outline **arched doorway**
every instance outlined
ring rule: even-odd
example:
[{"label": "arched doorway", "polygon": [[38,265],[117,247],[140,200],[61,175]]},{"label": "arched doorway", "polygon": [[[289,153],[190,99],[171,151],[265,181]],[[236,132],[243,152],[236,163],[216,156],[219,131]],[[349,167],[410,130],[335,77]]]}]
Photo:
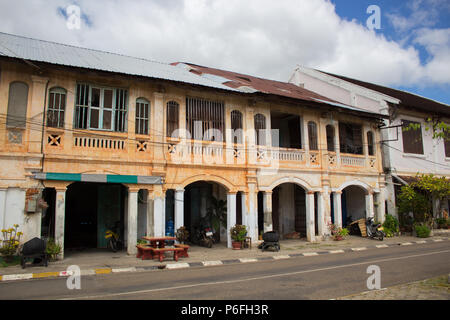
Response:
[{"label": "arched doorway", "polygon": [[300,233],[300,237],[304,239],[307,235],[306,210],[306,192],[302,187],[294,183],[282,183],[274,188],[272,192],[272,214],[273,230],[278,232],[280,234],[280,238],[283,239],[285,235],[296,232]]},{"label": "arched doorway", "polygon": [[342,219],[342,226],[347,227],[350,221],[354,221],[365,218],[367,217],[366,206],[366,190],[361,187],[356,185],[352,185],[345,187],[342,191],[341,201]]},{"label": "arched doorway", "polygon": [[226,221],[227,189],[219,183],[208,181],[199,181],[187,185],[184,189],[184,225],[188,230],[191,235],[195,233],[196,229],[206,225],[209,225],[214,228],[216,239],[226,243],[227,239],[227,232],[223,223],[221,223],[218,230],[216,230],[217,226],[213,225],[214,223],[210,218],[211,214],[217,212],[221,212],[225,222]]}]

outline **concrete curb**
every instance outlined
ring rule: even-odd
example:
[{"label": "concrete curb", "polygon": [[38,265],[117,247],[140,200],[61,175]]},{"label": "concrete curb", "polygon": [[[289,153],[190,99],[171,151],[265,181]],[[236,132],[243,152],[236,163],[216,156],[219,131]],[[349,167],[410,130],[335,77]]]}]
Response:
[{"label": "concrete curb", "polygon": [[[370,249],[379,249],[400,246],[408,246],[420,244],[441,242],[450,240],[448,237],[440,239],[420,240],[412,242],[405,242],[390,244],[380,244],[371,246],[355,248],[346,248],[334,250],[327,250],[299,253],[269,256],[265,257],[247,258],[242,258],[223,260],[217,260],[197,262],[182,262],[162,264],[156,266],[134,267],[110,268],[103,268],[85,269],[81,270],[81,276],[100,275],[120,273],[125,273],[138,272],[162,269],[180,269],[194,267],[206,267],[217,266],[236,263],[249,263],[273,260],[288,259],[294,257],[312,257],[327,254],[334,254],[366,251]],[[22,274],[0,275],[0,282],[6,282],[22,280],[40,279],[49,278],[68,277],[74,273],[63,271],[57,271],[53,272],[30,273]]]}]

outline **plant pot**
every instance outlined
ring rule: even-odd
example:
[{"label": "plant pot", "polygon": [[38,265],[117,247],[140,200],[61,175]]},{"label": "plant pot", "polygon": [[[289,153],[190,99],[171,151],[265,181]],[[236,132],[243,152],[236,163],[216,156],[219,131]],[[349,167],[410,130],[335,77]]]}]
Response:
[{"label": "plant pot", "polygon": [[235,250],[241,250],[241,242],[233,241],[232,242],[232,249]]},{"label": "plant pot", "polygon": [[334,240],[336,241],[340,241],[344,239],[343,236],[337,235],[338,236],[334,236]]}]

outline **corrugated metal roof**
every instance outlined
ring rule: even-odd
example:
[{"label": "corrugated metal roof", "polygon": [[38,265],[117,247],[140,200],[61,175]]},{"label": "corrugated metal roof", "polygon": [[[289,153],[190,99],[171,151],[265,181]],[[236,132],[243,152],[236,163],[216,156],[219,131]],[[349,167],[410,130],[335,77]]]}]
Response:
[{"label": "corrugated metal roof", "polygon": [[39,62],[43,62],[60,65],[85,68],[104,71],[176,81],[231,91],[240,91],[224,85],[220,82],[205,78],[192,73],[187,70],[169,64],[157,62],[145,59],[78,47],[46,41],[8,34],[0,32],[0,55],[16,58]]}]

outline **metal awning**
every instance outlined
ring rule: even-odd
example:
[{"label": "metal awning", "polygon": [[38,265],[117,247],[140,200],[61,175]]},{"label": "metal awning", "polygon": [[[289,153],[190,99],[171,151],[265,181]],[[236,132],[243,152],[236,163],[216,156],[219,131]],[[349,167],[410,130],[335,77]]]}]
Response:
[{"label": "metal awning", "polygon": [[81,182],[111,183],[138,184],[156,184],[160,185],[163,184],[163,177],[159,176],[149,176],[127,175],[94,174],[70,173],[41,172],[40,172],[36,172],[38,173],[34,173],[34,178],[38,180],[68,181]]}]

